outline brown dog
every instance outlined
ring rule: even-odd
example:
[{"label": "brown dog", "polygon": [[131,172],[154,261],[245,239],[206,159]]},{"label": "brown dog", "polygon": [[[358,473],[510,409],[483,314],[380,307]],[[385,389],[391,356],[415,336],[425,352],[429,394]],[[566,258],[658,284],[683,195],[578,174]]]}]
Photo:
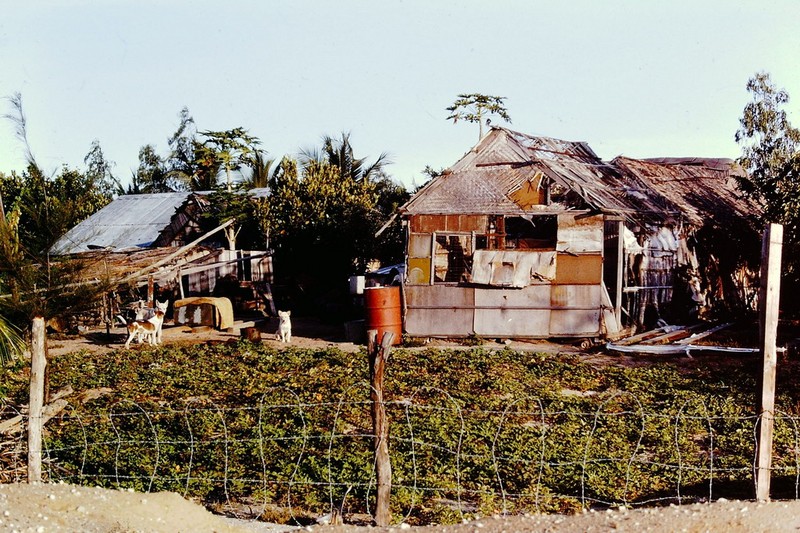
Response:
[{"label": "brown dog", "polygon": [[156,309],[152,317],[146,320],[135,320],[128,324],[123,317],[118,315],[118,317],[126,326],[128,333],[128,337],[124,348],[129,348],[131,342],[135,336],[140,344],[146,339],[150,345],[155,345],[161,342],[160,334],[165,312],[160,309]]}]

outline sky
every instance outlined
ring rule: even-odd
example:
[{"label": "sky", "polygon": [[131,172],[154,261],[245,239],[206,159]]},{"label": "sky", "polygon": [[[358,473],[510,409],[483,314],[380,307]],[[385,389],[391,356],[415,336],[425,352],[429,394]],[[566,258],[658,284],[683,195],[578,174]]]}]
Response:
[{"label": "sky", "polygon": [[[410,187],[425,182],[424,167],[444,168],[453,164],[479,140],[477,124],[447,121],[447,109],[461,92],[502,96],[513,123],[494,122],[524,133],[587,142],[605,160],[621,155],[637,158],[668,156],[737,157],[741,152],[733,138],[744,106],[750,98],[745,83],[758,71],[770,72],[774,83],[794,97],[786,107],[796,126],[800,120],[800,0],[546,0],[361,0],[29,0],[7,3],[0,19],[0,98],[21,93],[32,155],[51,174],[65,165],[83,170],[85,157],[96,139],[121,182],[129,184],[142,145],[153,144],[162,156],[168,152],[167,139],[178,128],[180,109],[187,106],[199,130],[221,131],[241,127],[260,140],[269,157],[295,156],[302,150],[321,146],[321,137],[349,132],[356,156],[372,161],[385,151],[393,163],[386,169],[396,180]],[[0,118],[0,173],[24,169],[24,151],[10,120]],[[9,100],[0,100],[0,115],[12,112]]]}]

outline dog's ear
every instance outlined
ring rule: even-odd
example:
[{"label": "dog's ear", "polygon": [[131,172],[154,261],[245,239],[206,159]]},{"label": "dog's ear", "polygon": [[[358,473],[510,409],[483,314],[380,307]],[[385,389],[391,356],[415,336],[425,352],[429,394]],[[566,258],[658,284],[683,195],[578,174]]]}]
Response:
[{"label": "dog's ear", "polygon": [[291,311],[289,310],[290,311],[286,311],[286,315],[289,316],[291,316]]}]

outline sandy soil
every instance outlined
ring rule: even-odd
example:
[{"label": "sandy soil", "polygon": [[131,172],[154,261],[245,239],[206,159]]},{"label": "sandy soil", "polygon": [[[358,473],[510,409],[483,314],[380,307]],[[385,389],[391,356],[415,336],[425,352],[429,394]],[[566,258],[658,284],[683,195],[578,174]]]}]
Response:
[{"label": "sandy soil", "polygon": [[166,492],[145,494],[63,484],[48,485],[0,484],[0,531],[36,532],[40,533],[64,531],[99,532],[193,532],[245,533],[252,532],[273,533],[296,530],[315,531],[321,533],[344,532],[348,533],[385,532],[411,529],[416,533],[499,533],[601,531],[652,532],[663,533],[680,531],[691,532],[782,532],[797,531],[800,527],[800,501],[763,503],[721,500],[712,504],[696,504],[631,510],[621,509],[599,512],[587,512],[576,516],[538,515],[487,518],[450,526],[373,528],[349,526],[311,526],[300,528],[226,518],[215,515],[176,494]]},{"label": "sandy soil", "polygon": [[[108,335],[104,329],[87,331],[80,335],[64,335],[50,334],[48,338],[48,355],[53,356],[85,349],[93,352],[106,353],[122,348],[126,339],[126,333],[123,326],[111,327]],[[357,352],[363,345],[345,341],[344,328],[334,325],[328,325],[311,318],[293,317],[293,332],[291,346],[306,348],[324,348],[330,346],[335,346],[345,351]],[[220,331],[205,327],[192,328],[187,326],[177,326],[168,321],[163,326],[163,343],[172,344],[236,341],[240,336],[240,332],[236,328],[232,331]],[[560,352],[578,353],[578,348],[568,343],[556,343],[535,340],[500,342],[486,340],[481,346],[491,349],[499,349],[507,346],[513,349],[553,353]],[[285,346],[276,339],[277,319],[273,318],[263,322],[260,326],[262,342],[278,347]],[[458,342],[438,339],[433,339],[425,346],[433,346],[469,349]],[[139,349],[134,340],[130,349]],[[612,356],[613,360],[619,361],[620,357]]]},{"label": "sandy soil", "polygon": [[[415,533],[518,533],[535,532],[562,533],[602,531],[641,532],[668,533],[679,532],[699,533],[708,532],[744,533],[797,531],[800,527],[800,501],[763,503],[723,500],[710,504],[699,504],[630,510],[625,509],[597,512],[588,512],[574,516],[548,515],[532,515],[513,517],[498,517],[482,519],[448,527],[434,526],[411,528]],[[399,528],[354,528],[343,526],[316,528],[317,532],[374,532],[395,531]]]},{"label": "sandy soil", "polygon": [[287,531],[295,528],[226,518],[216,515],[174,493],[163,492],[145,494],[63,484],[11,484],[0,486],[0,531],[37,532],[165,532],[214,532],[225,533],[274,532]]}]

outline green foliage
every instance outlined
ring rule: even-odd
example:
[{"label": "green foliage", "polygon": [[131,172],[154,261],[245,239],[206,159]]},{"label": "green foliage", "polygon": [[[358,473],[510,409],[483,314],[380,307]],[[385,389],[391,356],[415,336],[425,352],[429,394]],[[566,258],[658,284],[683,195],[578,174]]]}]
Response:
[{"label": "green foliage", "polygon": [[179,114],[180,122],[175,132],[168,140],[170,152],[165,161],[168,177],[186,187],[190,185],[197,171],[195,158],[196,128],[194,120],[187,107],[183,106]]},{"label": "green foliage", "polygon": [[262,250],[268,247],[265,229],[262,222],[264,210],[268,208],[269,200],[262,198],[254,198],[244,187],[238,187],[233,191],[227,191],[223,189],[217,189],[208,195],[208,209],[202,213],[202,225],[203,231],[209,231],[229,220],[235,219],[228,244],[231,245],[231,238],[239,249]]},{"label": "green foliage", "polygon": [[[375,234],[395,214],[398,207],[408,199],[408,193],[384,174],[385,154],[369,166],[363,159],[354,158],[348,135],[343,134],[341,142],[326,137],[323,150],[315,154],[307,152],[301,162],[284,158],[270,177],[270,203],[263,208],[263,225],[267,230],[276,255],[277,275],[285,280],[291,276],[303,280],[313,279],[317,287],[307,287],[312,291],[330,291],[332,287],[343,287],[348,275],[363,272],[371,259],[378,259],[387,265],[402,260],[402,228],[397,220],[379,236]],[[325,268],[318,266],[323,256]]]},{"label": "green foliage", "polygon": [[[12,323],[0,315],[0,364],[5,365],[11,360],[21,357],[25,347],[25,343],[20,330]],[[4,395],[0,392],[0,399]]]},{"label": "green foliage", "polygon": [[785,91],[776,87],[767,73],[758,73],[747,83],[747,89],[753,99],[745,106],[740,122],[740,128],[736,134],[736,141],[742,145],[742,155],[739,161],[748,174],[741,181],[741,188],[763,203],[767,220],[782,223],[785,218],[797,210],[799,200],[798,183],[794,178],[793,171],[798,162],[798,143],[800,143],[800,131],[791,125],[784,107],[789,101],[789,94]]},{"label": "green foliage", "polygon": [[65,167],[57,174],[51,178],[47,177],[40,168],[34,165],[30,165],[21,175],[14,172],[9,175],[0,174],[0,192],[2,192],[5,209],[8,216],[14,211],[18,211],[17,228],[21,245],[37,256],[45,255],[52,244],[72,227],[109,203],[112,197],[112,187],[109,179],[102,179],[90,171],[83,172]]},{"label": "green foliage", "polygon": [[93,286],[79,284],[83,267],[79,262],[50,258],[49,251],[54,242],[75,225],[110,202],[113,192],[118,185],[111,171],[113,164],[105,159],[99,141],[94,141],[84,161],[88,168],[83,172],[65,167],[55,176],[49,177],[36,162],[27,142],[27,123],[23,112],[21,95],[17,94],[10,99],[14,113],[4,116],[16,125],[18,137],[25,147],[28,167],[22,174],[0,175],[0,188],[4,209],[0,222],[0,294],[11,296],[0,298],[0,307],[5,318],[23,329],[31,317],[38,315],[48,318],[61,317],[83,310],[92,305],[104,288],[101,282]]},{"label": "green foliage", "polygon": [[258,151],[257,145],[261,143],[256,137],[250,136],[244,128],[239,127],[224,131],[204,131],[199,134],[205,138],[202,142],[195,140],[194,149],[194,155],[197,166],[197,172],[192,185],[192,190],[211,190],[217,187],[217,174],[224,170],[226,176],[227,190],[231,191],[233,187],[232,172],[239,170],[242,166],[252,164],[254,154]]},{"label": "green foliage", "polygon": [[738,161],[747,172],[746,177],[739,179],[742,191],[754,198],[763,208],[762,223],[779,223],[785,226],[785,245],[787,249],[784,276],[791,286],[787,293],[792,295],[800,284],[800,264],[798,250],[800,246],[800,130],[792,126],[784,107],[789,101],[789,95],[785,90],[776,88],[768,73],[758,73],[748,81],[747,88],[753,99],[745,105],[735,139],[742,147],[742,154]]},{"label": "green foliage", "polygon": [[185,182],[177,179],[167,166],[165,160],[157,154],[154,145],[149,144],[141,147],[139,153],[139,166],[136,172],[132,177],[132,182],[126,194],[158,193],[180,191],[185,189]]},{"label": "green foliage", "polygon": [[[697,360],[689,370],[665,364],[639,368],[595,367],[577,357],[478,348],[451,350],[393,350],[387,370],[385,395],[390,423],[390,451],[393,473],[392,506],[394,515],[414,524],[457,522],[474,513],[575,512],[588,505],[625,504],[675,498],[707,498],[713,482],[713,497],[751,497],[725,488],[748,482],[752,473],[755,371],[749,364],[723,367]],[[374,504],[374,478],[367,361],[365,352],[353,354],[336,350],[277,349],[243,342],[231,344],[179,346],[122,350],[103,355],[84,352],[55,357],[50,368],[53,390],[69,385],[79,392],[98,387],[111,387],[114,393],[80,406],[49,423],[46,444],[53,469],[50,478],[143,490],[172,490],[224,506],[229,501],[266,502],[274,519],[323,514],[333,505],[346,513],[365,513]],[[787,476],[797,475],[798,414],[794,408],[776,419],[774,465]],[[25,402],[25,381],[6,374],[1,385],[18,402]],[[779,404],[799,406],[796,391],[788,389]]]},{"label": "green foliage", "polygon": [[249,176],[243,180],[242,185],[246,188],[265,188],[269,187],[269,181],[273,172],[277,171],[277,168],[273,169],[275,163],[275,159],[266,159],[264,151],[256,150],[248,164],[251,172]]},{"label": "green foliage", "polygon": [[498,116],[508,123],[512,123],[504,104],[505,97],[494,96],[477,93],[459,94],[455,102],[446,110],[451,113],[447,118],[448,120],[452,119],[455,123],[462,120],[479,124],[479,139],[483,137],[483,132],[484,122],[488,123],[487,116],[492,115]]}]

